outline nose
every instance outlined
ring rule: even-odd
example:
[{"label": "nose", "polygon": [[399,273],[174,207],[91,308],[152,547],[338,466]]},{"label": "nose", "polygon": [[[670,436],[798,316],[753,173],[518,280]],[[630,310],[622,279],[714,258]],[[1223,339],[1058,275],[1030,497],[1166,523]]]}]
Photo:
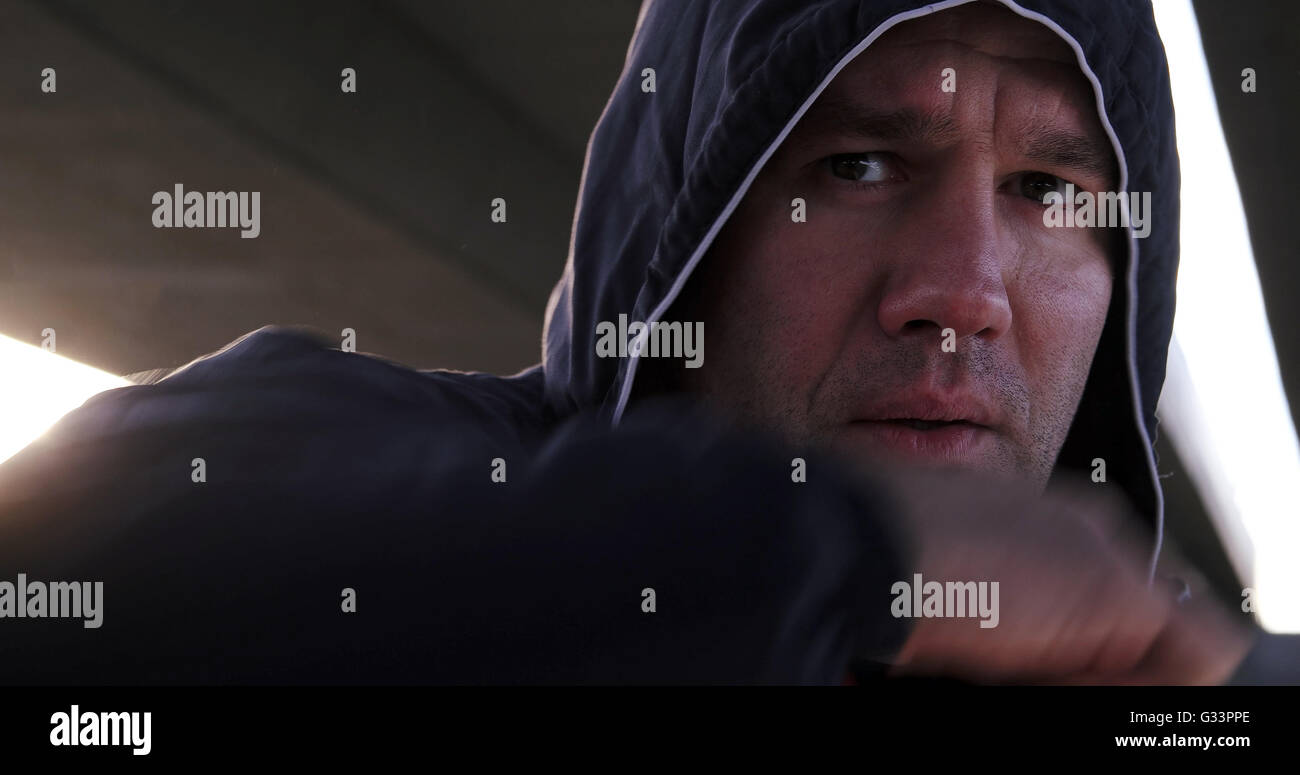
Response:
[{"label": "nose", "polygon": [[1012,312],[1004,276],[1012,253],[1011,235],[1000,233],[996,216],[995,191],[987,174],[981,174],[970,164],[933,185],[931,192],[913,201],[894,234],[897,240],[878,310],[879,325],[890,338],[951,328],[959,340],[973,335],[994,340],[1011,328]]}]

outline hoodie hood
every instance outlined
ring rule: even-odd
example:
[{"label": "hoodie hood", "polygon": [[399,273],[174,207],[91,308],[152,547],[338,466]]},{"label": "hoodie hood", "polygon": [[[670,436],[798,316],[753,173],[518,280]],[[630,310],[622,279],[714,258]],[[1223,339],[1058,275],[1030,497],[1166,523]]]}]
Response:
[{"label": "hoodie hood", "polygon": [[[617,423],[630,397],[639,359],[596,357],[597,324],[620,316],[648,323],[660,321],[765,163],[839,71],[894,25],[973,0],[925,3],[903,0],[647,0],[643,5],[622,73],[588,145],[567,264],[548,305],[542,351],[547,407],[560,416],[597,407]],[[1130,228],[1107,320],[1085,393],[1056,469],[1087,471],[1098,457],[1106,461],[1107,482],[1119,485],[1153,529],[1152,569],[1161,544],[1163,505],[1154,455],[1155,411],[1164,378],[1173,319],[1177,259],[1179,179],[1167,63],[1148,1],[998,0],[1011,11],[1047,26],[1071,46],[1095,94],[1099,117],[1113,145],[1120,170],[1119,191],[1151,192],[1150,235],[1139,241]],[[654,68],[655,91],[642,91],[646,68]]]}]

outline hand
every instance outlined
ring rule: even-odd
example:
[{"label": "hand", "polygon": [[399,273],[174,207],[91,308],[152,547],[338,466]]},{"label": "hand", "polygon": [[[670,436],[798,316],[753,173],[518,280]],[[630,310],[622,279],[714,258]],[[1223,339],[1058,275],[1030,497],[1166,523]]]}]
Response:
[{"label": "hand", "polygon": [[1013,482],[991,482],[964,475],[906,472],[889,477],[905,513],[905,528],[914,545],[915,569],[928,582],[998,582],[997,626],[981,627],[979,618],[915,618],[915,628],[894,660],[893,674],[943,675],[981,683],[1215,684],[1227,681],[1250,647],[1252,634],[1207,594],[1179,606],[1167,583],[1147,584],[1151,541],[1140,534],[1136,519],[1121,501],[1080,487],[1040,495]]}]

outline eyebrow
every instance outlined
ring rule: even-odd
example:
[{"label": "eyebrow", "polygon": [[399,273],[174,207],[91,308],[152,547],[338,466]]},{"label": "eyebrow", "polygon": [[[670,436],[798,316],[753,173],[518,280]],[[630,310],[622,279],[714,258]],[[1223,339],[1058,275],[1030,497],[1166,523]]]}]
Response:
[{"label": "eyebrow", "polygon": [[921,140],[939,143],[955,139],[960,133],[950,115],[937,111],[921,113],[908,109],[880,112],[853,101],[828,96],[814,107],[809,116],[814,131],[831,134],[857,136],[888,141],[914,141]]},{"label": "eyebrow", "polygon": [[[878,111],[860,103],[833,96],[826,96],[823,101],[816,104],[808,117],[813,132],[842,136],[853,136],[891,142],[921,142],[943,144],[955,141],[960,134],[960,129],[948,113],[940,111],[920,112],[909,109]],[[1111,184],[1115,181],[1117,164],[1110,145],[1084,133],[1060,128],[1039,126],[1028,130],[1021,139],[1020,151],[1028,160],[1083,173]]]},{"label": "eyebrow", "polygon": [[1109,144],[1103,144],[1091,137],[1077,132],[1047,127],[1037,127],[1029,132],[1023,141],[1021,152],[1029,160],[1083,172],[1104,181],[1108,185],[1113,185],[1117,172],[1117,162]]}]

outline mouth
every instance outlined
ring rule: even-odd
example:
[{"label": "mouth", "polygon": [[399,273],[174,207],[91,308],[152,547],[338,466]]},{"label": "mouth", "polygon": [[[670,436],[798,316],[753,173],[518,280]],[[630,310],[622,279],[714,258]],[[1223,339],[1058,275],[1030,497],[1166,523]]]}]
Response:
[{"label": "mouth", "polygon": [[989,445],[993,442],[994,432],[989,427],[965,420],[933,420],[917,418],[896,418],[880,420],[857,420],[847,424],[838,439],[847,451],[893,460],[909,461],[919,463],[974,468],[986,460]]},{"label": "mouth", "polygon": [[901,391],[907,397],[863,407],[856,417],[842,427],[839,439],[848,451],[893,460],[968,468],[978,467],[993,456],[992,444],[996,443],[998,415],[993,405],[966,394],[934,394],[922,389]]},{"label": "mouth", "polygon": [[964,425],[974,427],[985,427],[965,420],[955,420],[951,421],[941,420],[935,421],[912,418],[905,418],[881,421],[896,424],[919,431],[926,431],[939,429],[956,425]]}]

